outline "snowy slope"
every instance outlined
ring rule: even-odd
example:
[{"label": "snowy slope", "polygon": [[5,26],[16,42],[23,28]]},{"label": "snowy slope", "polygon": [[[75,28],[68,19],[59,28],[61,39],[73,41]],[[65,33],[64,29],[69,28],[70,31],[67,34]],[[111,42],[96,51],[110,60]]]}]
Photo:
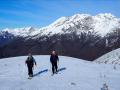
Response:
[{"label": "snowy slope", "polygon": [[100,63],[104,63],[115,64],[119,64],[120,66],[120,48],[117,49],[112,51],[106,54],[95,60],[95,62]]},{"label": "snowy slope", "polygon": [[60,56],[59,69],[59,73],[53,76],[51,76],[51,70],[50,68],[51,66],[49,62],[49,56],[44,55],[42,56],[34,56],[37,62],[37,67],[34,68],[34,78],[30,80],[27,79],[27,68],[24,64],[25,59],[27,58],[26,56],[10,58],[2,59],[0,59],[0,90],[102,90],[103,84],[106,82],[109,88],[109,90],[120,90],[120,85],[119,87],[120,79],[120,66],[115,70],[114,70],[112,65],[100,64],[98,64],[70,57]]},{"label": "snowy slope", "polygon": [[51,24],[47,26],[42,28],[38,28],[30,27],[22,28],[8,29],[8,28],[1,31],[6,31],[10,33],[15,35],[16,36],[20,36],[24,37],[31,36],[36,36],[36,34],[39,38],[42,35],[46,35],[63,34],[67,33],[76,32],[77,34],[81,34],[81,32],[85,32],[92,31],[96,32],[101,35],[104,36],[108,33],[117,28],[120,28],[120,19],[115,17],[115,16],[109,13],[102,13],[104,14],[99,14],[95,16],[94,16],[87,14],[76,14],[72,16],[66,17],[62,17],[58,19],[54,22]]}]

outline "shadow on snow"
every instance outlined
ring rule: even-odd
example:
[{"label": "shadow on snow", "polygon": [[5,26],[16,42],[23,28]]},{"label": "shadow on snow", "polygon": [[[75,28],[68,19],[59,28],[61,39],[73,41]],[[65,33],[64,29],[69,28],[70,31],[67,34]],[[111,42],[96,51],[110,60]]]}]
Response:
[{"label": "shadow on snow", "polygon": [[32,76],[34,77],[40,75],[40,74],[48,72],[48,69],[46,69],[41,71],[40,71],[37,73]]},{"label": "shadow on snow", "polygon": [[[48,69],[43,69],[45,70],[40,71],[37,73],[32,76],[34,77],[44,73],[48,72]],[[58,69],[58,73],[59,72],[66,70],[66,67],[65,67]]]},{"label": "shadow on snow", "polygon": [[66,70],[66,67],[65,67],[58,69],[58,73],[59,72]]}]

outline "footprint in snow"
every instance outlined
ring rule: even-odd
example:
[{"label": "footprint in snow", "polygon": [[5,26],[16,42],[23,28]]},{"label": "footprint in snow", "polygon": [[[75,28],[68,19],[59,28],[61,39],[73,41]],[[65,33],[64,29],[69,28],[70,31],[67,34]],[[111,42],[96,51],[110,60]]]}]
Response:
[{"label": "footprint in snow", "polygon": [[72,82],[71,81],[71,85],[76,85],[76,83]]}]

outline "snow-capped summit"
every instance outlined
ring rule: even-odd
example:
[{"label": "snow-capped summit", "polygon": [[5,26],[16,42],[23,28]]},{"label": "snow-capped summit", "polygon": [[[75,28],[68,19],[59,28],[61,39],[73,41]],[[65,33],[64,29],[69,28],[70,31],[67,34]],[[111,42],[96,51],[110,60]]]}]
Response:
[{"label": "snow-capped summit", "polygon": [[9,29],[7,28],[2,30],[5,32],[6,32],[10,33],[16,36],[20,36],[25,37],[29,36],[35,31],[37,31],[32,27],[24,27],[26,28],[21,28]]},{"label": "snow-capped summit", "polygon": [[94,16],[87,14],[76,14],[72,16],[66,17],[62,17],[56,20],[56,21],[49,25],[45,27],[37,29],[37,28],[30,27],[22,28],[8,29],[8,28],[1,31],[7,31],[7,32],[12,34],[16,36],[23,36],[21,37],[33,36],[38,35],[40,37],[42,35],[46,35],[63,34],[67,33],[76,32],[78,34],[79,34],[84,31],[85,32],[89,31],[93,31],[96,32],[102,36],[104,36],[108,33],[118,28],[120,28],[120,19],[115,17],[115,16],[110,13],[103,13],[105,14],[101,13],[103,14],[99,14],[95,16]]},{"label": "snow-capped summit", "polygon": [[110,13],[103,13],[105,14],[102,13],[95,16],[102,18],[106,18],[107,17],[109,19],[117,18],[112,14]]},{"label": "snow-capped summit", "polygon": [[54,22],[47,27],[57,27],[64,24],[67,19],[66,17],[62,17],[58,19]]},{"label": "snow-capped summit", "polygon": [[79,20],[92,15],[87,14],[75,14],[75,15],[67,17],[61,17],[51,24],[50,23],[49,27],[57,27],[61,25],[63,25],[69,22],[70,24],[70,22],[74,22],[79,21]]},{"label": "snow-capped summit", "polygon": [[51,24],[47,27],[46,28],[43,32],[43,34],[57,34],[55,33],[59,34],[58,33],[60,34],[68,32],[69,32],[73,31],[72,32],[76,31],[79,35],[82,31],[92,31],[90,30],[97,32],[102,36],[104,36],[108,33],[116,29],[116,28],[120,28],[120,19],[116,18],[115,16],[110,13],[106,13],[104,14],[99,14],[95,16],[92,16],[88,14],[76,14],[72,16],[68,17],[62,17],[57,20],[53,23]]},{"label": "snow-capped summit", "polygon": [[69,21],[77,21],[81,19],[84,19],[86,17],[92,16],[88,14],[76,14],[70,17],[68,17],[69,19]]},{"label": "snow-capped summit", "polygon": [[104,13],[106,14],[99,14],[95,16],[93,16],[94,20],[94,24],[93,22],[94,26],[94,30],[99,33],[103,36],[107,35],[106,34],[111,32],[117,28],[120,28],[120,19],[117,18],[113,15],[109,13]]}]

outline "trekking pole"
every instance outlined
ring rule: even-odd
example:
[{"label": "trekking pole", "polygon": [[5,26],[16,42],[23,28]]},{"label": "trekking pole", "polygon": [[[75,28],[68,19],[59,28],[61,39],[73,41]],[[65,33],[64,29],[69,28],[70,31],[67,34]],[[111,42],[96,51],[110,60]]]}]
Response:
[{"label": "trekking pole", "polygon": [[24,76],[25,70],[24,70],[26,66],[26,65],[27,64],[23,65],[22,70],[22,78],[24,78]]},{"label": "trekking pole", "polygon": [[50,66],[49,68],[49,72],[51,72],[51,64],[51,62],[49,66]]},{"label": "trekking pole", "polygon": [[58,62],[58,69],[59,67],[59,60]]}]

